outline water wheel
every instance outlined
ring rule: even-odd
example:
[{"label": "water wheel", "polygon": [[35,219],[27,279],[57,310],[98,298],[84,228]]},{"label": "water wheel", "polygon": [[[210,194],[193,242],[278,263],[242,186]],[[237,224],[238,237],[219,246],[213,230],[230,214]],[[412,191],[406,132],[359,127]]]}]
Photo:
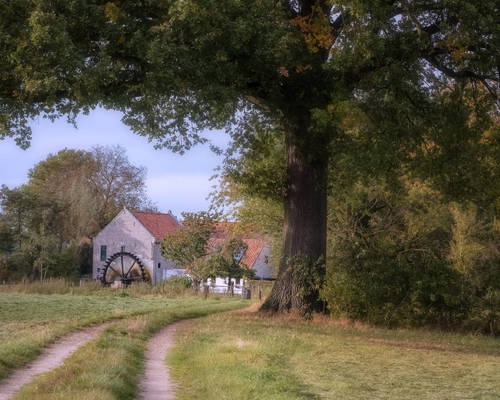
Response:
[{"label": "water wheel", "polygon": [[123,251],[114,254],[107,259],[104,268],[101,280],[103,284],[110,285],[117,282],[124,286],[127,286],[135,282],[147,282],[148,278],[144,268],[144,266],[140,259],[132,253]]}]

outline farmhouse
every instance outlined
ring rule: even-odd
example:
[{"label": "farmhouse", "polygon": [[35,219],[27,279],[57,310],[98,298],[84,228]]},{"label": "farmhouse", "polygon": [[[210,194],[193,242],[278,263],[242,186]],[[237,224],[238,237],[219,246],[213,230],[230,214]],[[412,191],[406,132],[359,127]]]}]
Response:
[{"label": "farmhouse", "polygon": [[[145,280],[154,284],[173,276],[184,276],[186,270],[171,260],[165,260],[160,253],[160,243],[166,235],[179,229],[181,225],[172,214],[141,212],[125,209],[118,213],[114,219],[93,238],[93,279],[103,279],[107,283],[111,284],[118,280],[128,282]],[[255,234],[240,236],[246,246],[244,253],[239,255],[241,263],[254,270],[257,279],[272,279],[272,271],[270,263],[270,249],[263,236]],[[215,245],[232,234],[236,223],[218,223],[214,234],[210,241],[210,245]],[[225,280],[217,278],[217,285]]]}]

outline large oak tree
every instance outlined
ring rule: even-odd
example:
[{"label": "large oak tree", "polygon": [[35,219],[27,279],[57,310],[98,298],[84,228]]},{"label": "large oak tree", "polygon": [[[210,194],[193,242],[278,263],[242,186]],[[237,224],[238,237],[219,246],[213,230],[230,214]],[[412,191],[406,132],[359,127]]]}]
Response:
[{"label": "large oak tree", "polygon": [[[339,154],[349,154],[351,149],[367,148],[377,168],[392,169],[396,163],[438,150],[449,156],[460,142],[479,142],[481,134],[492,124],[490,112],[497,104],[499,73],[499,44],[498,1],[424,0],[129,0],[113,1],[83,0],[18,0],[0,2],[0,135],[14,137],[21,146],[29,145],[29,119],[39,115],[55,118],[64,115],[71,118],[96,106],[122,110],[126,123],[138,134],[148,136],[157,145],[181,152],[205,140],[202,133],[204,128],[226,128],[243,147],[256,130],[267,129],[285,137],[286,181],[283,196],[285,215],[285,248],[278,279],[265,307],[272,310],[298,309],[306,314],[317,306],[317,289],[324,273],[328,169],[344,168],[335,164]],[[465,118],[464,106],[474,110],[474,119]],[[478,95],[486,89],[489,98]],[[353,113],[357,123],[352,127]]]}]

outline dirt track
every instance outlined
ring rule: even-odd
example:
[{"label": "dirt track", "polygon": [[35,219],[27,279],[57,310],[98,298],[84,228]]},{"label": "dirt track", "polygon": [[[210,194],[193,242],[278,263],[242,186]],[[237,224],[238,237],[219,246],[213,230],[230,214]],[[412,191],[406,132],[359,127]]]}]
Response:
[{"label": "dirt track", "polygon": [[7,400],[13,398],[18,390],[24,385],[30,382],[36,375],[47,372],[63,364],[64,360],[79,348],[95,337],[111,324],[106,323],[86,329],[65,336],[60,340],[47,347],[39,357],[25,366],[16,370],[4,380],[0,382],[0,400]]},{"label": "dirt track", "polygon": [[145,376],[140,386],[141,390],[140,398],[144,400],[173,400],[175,397],[175,392],[176,386],[170,376],[169,369],[165,362],[165,358],[168,351],[174,344],[174,335],[178,327],[188,321],[180,321],[167,326],[159,331],[149,342],[145,354]]}]

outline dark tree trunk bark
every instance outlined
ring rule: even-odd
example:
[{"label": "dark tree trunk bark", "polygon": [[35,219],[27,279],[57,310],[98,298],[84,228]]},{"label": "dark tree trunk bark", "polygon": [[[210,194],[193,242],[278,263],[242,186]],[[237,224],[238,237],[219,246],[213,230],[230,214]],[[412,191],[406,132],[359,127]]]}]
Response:
[{"label": "dark tree trunk bark", "polygon": [[275,285],[262,307],[266,311],[280,312],[287,310],[298,310],[303,316],[308,316],[314,311],[319,311],[323,309],[323,305],[319,298],[319,286],[324,279],[325,271],[326,243],[327,191],[327,168],[328,164],[326,148],[327,143],[316,142],[314,147],[301,145],[297,135],[288,132],[286,141],[287,163],[287,191],[284,202],[284,253],[280,265]]}]

